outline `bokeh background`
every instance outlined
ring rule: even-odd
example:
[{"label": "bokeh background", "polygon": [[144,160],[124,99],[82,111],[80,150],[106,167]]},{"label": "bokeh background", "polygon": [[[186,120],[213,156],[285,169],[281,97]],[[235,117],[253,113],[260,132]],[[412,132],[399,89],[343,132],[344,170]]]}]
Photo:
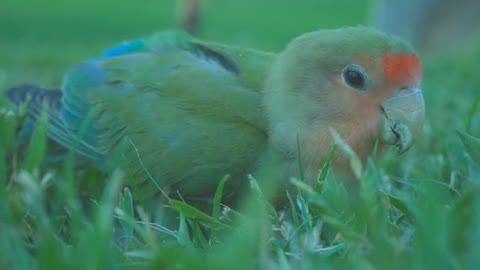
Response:
[{"label": "bokeh background", "polygon": [[[53,61],[67,60],[64,56],[75,53],[80,57],[87,57],[95,54],[119,41],[146,35],[162,29],[176,27],[179,23],[182,8],[190,1],[168,0],[145,0],[140,2],[121,0],[94,1],[96,0],[74,1],[51,0],[47,1],[26,1],[4,0],[0,11],[0,21],[1,55],[3,62],[14,63],[28,57],[25,53],[38,53],[39,57],[45,52],[52,53],[46,60]],[[293,37],[302,33],[320,28],[328,28],[367,23],[370,0],[329,0],[325,1],[311,0],[296,1],[276,0],[264,0],[260,1],[250,0],[207,0],[202,3],[201,11],[202,15],[200,36],[203,38],[272,50],[279,50]]]},{"label": "bokeh background", "polygon": [[[30,0],[26,1],[2,0],[0,11],[0,83],[13,83],[20,79],[16,71],[22,70],[21,78],[38,80],[40,70],[51,71],[63,71],[70,66],[99,53],[119,42],[150,34],[163,29],[182,26],[191,4],[196,1],[200,3],[197,35],[206,39],[269,50],[279,51],[294,37],[302,33],[322,28],[332,28],[358,24],[372,25],[384,31],[399,35],[411,40],[422,53],[453,51],[461,49],[466,42],[480,37],[480,17],[476,15],[480,7],[480,2],[475,0],[408,0],[404,1],[386,0],[258,0],[145,0],[141,1],[113,0],[96,1],[92,0],[75,1],[71,0]],[[46,76],[45,81],[57,79]]]},{"label": "bokeh background", "polygon": [[404,1],[386,0],[302,0],[298,1],[284,0],[145,0],[141,1],[113,0],[96,1],[92,0],[75,1],[50,0],[46,1],[34,0],[23,1],[3,0],[0,9],[0,83],[10,85],[21,79],[52,81],[58,82],[58,78],[51,76],[51,71],[60,73],[76,63],[98,54],[119,42],[150,34],[163,29],[184,26],[193,2],[199,3],[196,35],[205,39],[275,51],[281,50],[289,40],[302,33],[322,28],[333,28],[351,25],[372,25],[384,31],[402,36],[410,40],[423,54],[451,51],[462,49],[465,43],[480,36],[480,17],[476,15],[480,7],[480,2],[473,0],[408,0]]}]

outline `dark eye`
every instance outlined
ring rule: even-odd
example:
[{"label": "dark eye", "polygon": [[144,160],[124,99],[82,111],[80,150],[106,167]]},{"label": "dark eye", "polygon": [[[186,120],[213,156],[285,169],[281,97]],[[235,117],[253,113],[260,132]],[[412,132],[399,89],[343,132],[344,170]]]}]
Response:
[{"label": "dark eye", "polygon": [[363,70],[362,68],[356,65],[348,65],[343,71],[343,79],[347,85],[355,89],[360,90],[367,90],[367,89],[369,85],[369,80],[367,75]]}]

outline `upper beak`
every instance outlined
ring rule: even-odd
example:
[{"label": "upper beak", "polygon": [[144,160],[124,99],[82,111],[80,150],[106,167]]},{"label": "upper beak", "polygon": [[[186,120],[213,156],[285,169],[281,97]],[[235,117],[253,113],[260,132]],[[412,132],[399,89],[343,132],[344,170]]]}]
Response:
[{"label": "upper beak", "polygon": [[384,116],[382,140],[386,143],[392,145],[398,146],[398,150],[399,154],[406,152],[413,144],[415,139],[421,132],[423,125],[425,114],[425,108],[422,90],[418,87],[411,89],[401,90],[398,94],[387,100],[380,106]]}]

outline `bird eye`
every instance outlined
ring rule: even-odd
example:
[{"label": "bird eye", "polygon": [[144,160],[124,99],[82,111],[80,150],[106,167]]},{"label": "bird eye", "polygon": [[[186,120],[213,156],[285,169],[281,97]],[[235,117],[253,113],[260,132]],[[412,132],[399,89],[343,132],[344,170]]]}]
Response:
[{"label": "bird eye", "polygon": [[355,89],[360,90],[367,90],[369,84],[369,80],[367,75],[360,66],[354,65],[353,64],[346,67],[345,67],[342,74],[343,78],[343,79],[347,85]]}]

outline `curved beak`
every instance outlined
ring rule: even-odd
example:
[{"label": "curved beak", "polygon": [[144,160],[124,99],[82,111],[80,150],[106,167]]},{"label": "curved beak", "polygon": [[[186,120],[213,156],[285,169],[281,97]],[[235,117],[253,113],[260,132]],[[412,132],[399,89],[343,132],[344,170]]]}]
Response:
[{"label": "curved beak", "polygon": [[401,154],[407,151],[413,144],[416,137],[421,133],[425,115],[425,108],[422,90],[417,87],[412,89],[401,90],[398,94],[387,100],[380,106],[384,117],[383,125],[382,138],[385,143],[390,145],[394,145],[398,147],[398,153]]}]

